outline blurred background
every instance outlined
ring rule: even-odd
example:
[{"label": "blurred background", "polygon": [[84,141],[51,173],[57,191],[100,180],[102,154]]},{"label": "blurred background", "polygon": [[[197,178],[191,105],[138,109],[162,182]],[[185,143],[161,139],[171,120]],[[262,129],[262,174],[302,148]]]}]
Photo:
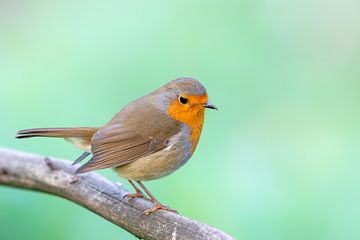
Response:
[{"label": "blurred background", "polygon": [[[105,123],[122,107],[135,98],[146,94],[170,80],[184,76],[195,77],[206,86],[211,101],[219,107],[219,112],[207,111],[202,137],[194,156],[185,166],[171,176],[147,183],[148,188],[163,202],[186,216],[214,226],[240,239],[268,240],[344,240],[360,239],[359,225],[360,221],[360,107],[360,2],[356,0],[313,1],[307,0],[179,1],[0,1],[0,146],[73,160],[82,152],[60,139],[39,139],[15,140],[14,135],[18,129],[37,127],[99,126]],[[69,201],[45,194],[0,186],[0,239],[94,239],[135,239],[132,235]],[[114,181],[121,181],[128,187],[126,181],[120,179],[110,170],[99,171]]]}]

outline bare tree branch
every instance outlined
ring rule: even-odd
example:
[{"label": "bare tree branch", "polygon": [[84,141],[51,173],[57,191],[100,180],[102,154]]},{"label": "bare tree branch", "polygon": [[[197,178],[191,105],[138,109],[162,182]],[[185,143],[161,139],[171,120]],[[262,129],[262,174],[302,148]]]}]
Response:
[{"label": "bare tree branch", "polygon": [[0,184],[29,189],[45,192],[65,198],[85,207],[91,211],[97,214],[119,226],[136,236],[145,239],[165,239],[177,240],[188,239],[234,239],[225,233],[210,226],[184,217],[170,212],[160,211],[154,213],[147,216],[142,216],[142,212],[152,206],[152,202],[142,199],[135,199],[129,200],[122,198],[129,192],[119,185],[115,184],[98,174],[93,172],[80,175],[74,175],[75,169],[69,161],[41,156],[8,149],[0,148]]}]

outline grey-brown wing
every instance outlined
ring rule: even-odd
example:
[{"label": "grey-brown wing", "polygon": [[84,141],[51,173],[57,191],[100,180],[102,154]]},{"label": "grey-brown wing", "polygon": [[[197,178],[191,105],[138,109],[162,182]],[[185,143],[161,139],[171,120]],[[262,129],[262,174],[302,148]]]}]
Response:
[{"label": "grey-brown wing", "polygon": [[121,124],[112,124],[99,130],[94,136],[92,140],[91,148],[93,156],[92,159],[78,169],[76,173],[82,173],[95,170],[119,166],[132,162],[141,157],[149,155],[166,147],[166,142],[167,138],[164,136],[156,138],[151,136],[141,136],[135,131],[122,126]]}]

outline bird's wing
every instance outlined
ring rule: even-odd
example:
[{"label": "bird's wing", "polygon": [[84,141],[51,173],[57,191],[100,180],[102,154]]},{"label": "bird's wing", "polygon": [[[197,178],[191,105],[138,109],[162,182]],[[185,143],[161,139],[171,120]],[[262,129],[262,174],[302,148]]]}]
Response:
[{"label": "bird's wing", "polygon": [[166,147],[167,136],[159,136],[155,137],[151,136],[142,136],[135,131],[127,128],[120,124],[111,124],[99,130],[94,136],[92,140],[91,148],[93,156],[92,159],[78,169],[76,173],[82,173],[95,170],[119,166],[132,162],[142,157],[149,155]]}]

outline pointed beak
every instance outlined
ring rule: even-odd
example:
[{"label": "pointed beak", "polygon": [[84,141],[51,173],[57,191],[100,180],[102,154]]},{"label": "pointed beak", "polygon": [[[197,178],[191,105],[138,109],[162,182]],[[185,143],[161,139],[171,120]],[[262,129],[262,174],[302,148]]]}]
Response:
[{"label": "pointed beak", "polygon": [[207,102],[203,104],[203,107],[211,109],[218,110],[218,108],[216,106],[209,102]]}]

